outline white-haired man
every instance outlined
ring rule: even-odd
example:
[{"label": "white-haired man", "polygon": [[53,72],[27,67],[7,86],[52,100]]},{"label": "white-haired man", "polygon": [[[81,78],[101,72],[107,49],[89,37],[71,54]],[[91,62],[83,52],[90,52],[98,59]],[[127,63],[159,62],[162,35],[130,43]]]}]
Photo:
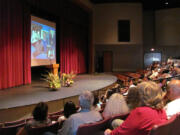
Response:
[{"label": "white-haired man", "polygon": [[168,98],[171,102],[168,103],[165,107],[166,112],[168,119],[172,117],[174,115],[180,112],[180,80],[171,80],[168,84],[168,89],[167,93],[168,92],[167,96]]},{"label": "white-haired man", "polygon": [[94,99],[94,98],[93,94],[89,91],[84,91],[79,97],[79,102],[81,109],[82,110],[78,113],[71,115],[64,123],[62,128],[58,131],[58,135],[76,135],[77,130],[80,125],[87,123],[91,123],[102,120],[102,117],[100,113],[94,110],[91,110],[91,107],[93,103]]}]

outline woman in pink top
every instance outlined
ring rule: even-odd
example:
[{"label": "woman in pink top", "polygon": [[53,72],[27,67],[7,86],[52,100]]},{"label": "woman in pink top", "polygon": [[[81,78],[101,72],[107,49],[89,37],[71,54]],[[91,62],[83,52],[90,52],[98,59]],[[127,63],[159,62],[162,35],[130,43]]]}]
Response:
[{"label": "woman in pink top", "polygon": [[164,105],[163,104],[163,95],[164,95],[159,85],[158,85],[154,82],[150,82],[144,82],[140,83],[137,87],[139,90],[139,98],[140,100],[139,107],[133,109],[128,117],[121,126],[120,126],[114,130],[107,129],[104,134],[107,135],[147,135],[154,125],[159,124],[166,121],[167,119],[167,117],[165,111],[162,109]]}]

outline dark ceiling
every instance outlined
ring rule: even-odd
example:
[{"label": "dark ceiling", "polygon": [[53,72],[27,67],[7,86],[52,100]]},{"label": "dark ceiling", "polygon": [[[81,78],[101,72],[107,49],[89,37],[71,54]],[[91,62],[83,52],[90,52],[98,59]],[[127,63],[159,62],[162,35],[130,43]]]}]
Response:
[{"label": "dark ceiling", "polygon": [[126,2],[137,3],[141,3],[143,4],[143,8],[146,10],[155,10],[167,8],[175,8],[180,7],[180,0],[89,0],[93,3],[96,4],[111,3],[117,3]]}]

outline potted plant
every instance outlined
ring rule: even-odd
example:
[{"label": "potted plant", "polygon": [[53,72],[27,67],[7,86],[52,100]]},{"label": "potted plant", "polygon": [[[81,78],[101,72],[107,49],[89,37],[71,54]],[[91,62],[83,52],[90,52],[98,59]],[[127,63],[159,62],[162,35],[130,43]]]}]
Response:
[{"label": "potted plant", "polygon": [[70,74],[62,73],[61,76],[61,82],[62,86],[66,86],[67,87],[71,86],[74,82],[74,80],[73,80],[76,75],[76,73],[75,75],[72,71]]},{"label": "potted plant", "polygon": [[51,90],[59,90],[57,89],[61,88],[61,82],[59,76],[52,74],[54,73],[48,72],[48,74],[42,76],[44,77],[43,80],[47,81],[49,86],[50,89],[51,87]]}]

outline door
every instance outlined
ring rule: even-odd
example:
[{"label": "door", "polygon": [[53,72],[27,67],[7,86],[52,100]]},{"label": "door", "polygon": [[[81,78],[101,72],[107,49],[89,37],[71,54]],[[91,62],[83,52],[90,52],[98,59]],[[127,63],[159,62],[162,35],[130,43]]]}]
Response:
[{"label": "door", "polygon": [[103,66],[104,72],[112,72],[112,67],[113,61],[112,63],[113,58],[113,54],[112,51],[106,51],[104,52],[103,53]]}]

